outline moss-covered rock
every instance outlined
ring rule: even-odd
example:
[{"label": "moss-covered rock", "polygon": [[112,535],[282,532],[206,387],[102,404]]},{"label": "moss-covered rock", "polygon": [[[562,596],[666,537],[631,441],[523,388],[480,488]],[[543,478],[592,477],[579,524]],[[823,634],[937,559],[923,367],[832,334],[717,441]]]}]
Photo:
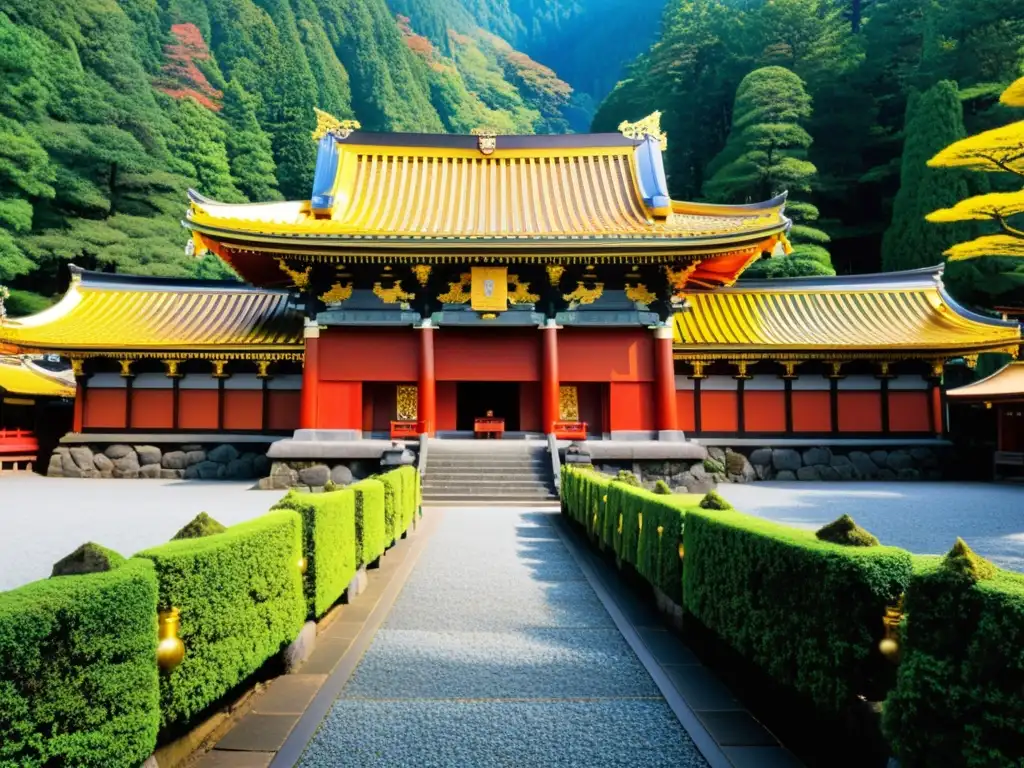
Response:
[{"label": "moss-covered rock", "polygon": [[875,536],[865,529],[857,525],[851,516],[844,514],[836,520],[824,526],[816,532],[816,537],[820,540],[846,546],[878,546],[880,542]]},{"label": "moss-covered rock", "polygon": [[958,537],[954,545],[947,555],[943,558],[942,567],[947,570],[962,576],[974,582],[990,579],[996,575],[997,570],[994,564],[973,552],[963,539]]},{"label": "moss-covered rock", "polygon": [[726,470],[725,466],[722,462],[712,458],[708,458],[703,461],[703,466],[706,472],[713,474],[724,474]]},{"label": "moss-covered rock", "polygon": [[733,506],[719,494],[713,490],[707,493],[701,500],[699,504],[701,508],[713,510],[726,510],[733,509]]},{"label": "moss-covered rock", "polygon": [[656,481],[653,492],[657,494],[668,495],[673,493],[671,487],[663,480],[660,479]]},{"label": "moss-covered rock", "polygon": [[197,516],[178,531],[171,539],[176,540],[200,538],[225,532],[226,527],[211,517],[205,512],[201,512]]},{"label": "moss-covered rock", "polygon": [[125,562],[125,558],[116,552],[93,542],[87,542],[54,564],[52,570],[51,577],[75,575],[104,572],[116,569]]},{"label": "moss-covered rock", "polygon": [[615,478],[615,481],[623,483],[632,487],[641,487],[641,482],[634,473],[628,470],[619,470]]}]

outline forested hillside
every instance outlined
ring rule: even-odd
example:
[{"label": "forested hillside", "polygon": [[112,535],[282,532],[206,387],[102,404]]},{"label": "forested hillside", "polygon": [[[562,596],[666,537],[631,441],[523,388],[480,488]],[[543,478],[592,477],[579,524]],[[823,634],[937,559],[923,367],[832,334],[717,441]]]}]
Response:
[{"label": "forested hillside", "polygon": [[[216,259],[193,260],[184,256],[185,235],[179,224],[189,185],[225,202],[308,196],[314,159],[314,106],[378,131],[466,132],[485,125],[507,133],[562,132],[587,129],[596,102],[612,88],[624,63],[654,39],[662,0],[642,0],[649,14],[623,14],[624,0],[596,0],[565,5],[555,0],[101,0],[0,0],[0,283],[12,289],[6,308],[14,315],[39,309],[63,290],[68,261],[87,267],[157,275],[221,275],[224,269]],[[568,65],[578,89],[530,53],[534,51]]]},{"label": "forested hillside", "polygon": [[[928,266],[941,260],[943,250],[966,236],[962,228],[926,223],[923,215],[980,190],[978,185],[1006,183],[998,174],[966,174],[956,169],[928,168],[924,163],[942,148],[964,135],[1019,119],[1019,112],[997,103],[1001,90],[1024,72],[1024,3],[1012,0],[670,0],[657,41],[631,64],[626,77],[601,105],[593,124],[594,130],[612,130],[622,120],[662,109],[662,126],[669,135],[668,170],[674,196],[742,202],[788,187],[800,205],[790,207],[805,226],[794,231],[794,244],[806,246],[803,269],[791,261],[774,266],[779,274],[819,274],[830,270],[806,256],[812,246],[831,251],[831,261],[841,273]],[[951,264],[946,274],[962,299],[989,302],[994,296],[1024,286],[1024,269],[1019,260],[987,258]],[[752,85],[776,91],[764,109],[737,92],[745,78],[758,70],[770,73]],[[779,68],[797,75],[809,98],[805,103]]]}]

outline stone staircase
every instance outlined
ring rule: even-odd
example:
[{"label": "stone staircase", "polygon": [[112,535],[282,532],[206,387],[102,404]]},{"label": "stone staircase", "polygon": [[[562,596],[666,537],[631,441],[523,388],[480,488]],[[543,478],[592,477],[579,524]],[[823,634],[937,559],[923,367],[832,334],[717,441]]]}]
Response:
[{"label": "stone staircase", "polygon": [[423,485],[424,503],[438,505],[490,505],[503,504],[522,505],[551,503],[559,499],[555,493],[550,457],[545,442],[529,440],[455,440],[433,439],[428,443],[427,462]]}]

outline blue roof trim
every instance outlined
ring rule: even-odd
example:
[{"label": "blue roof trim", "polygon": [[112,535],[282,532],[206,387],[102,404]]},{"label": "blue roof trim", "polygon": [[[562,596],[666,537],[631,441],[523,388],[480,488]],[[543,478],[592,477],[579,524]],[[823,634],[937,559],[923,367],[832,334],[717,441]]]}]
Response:
[{"label": "blue roof trim", "polygon": [[957,302],[947,291],[944,284],[941,279],[941,273],[938,282],[938,291],[942,299],[958,314],[963,317],[977,322],[1000,327],[1016,328],[1020,327],[1020,323],[1015,320],[998,318],[981,314],[965,307]]},{"label": "blue roof trim", "polygon": [[636,147],[634,154],[637,167],[637,174],[642,198],[646,206],[651,209],[664,211],[671,208],[672,202],[668,192],[661,150],[658,141],[647,135],[642,142]]},{"label": "blue roof trim", "polygon": [[311,198],[311,207],[313,211],[324,211],[329,210],[333,207],[334,201],[333,191],[339,163],[339,152],[335,137],[328,132],[319,141]]}]

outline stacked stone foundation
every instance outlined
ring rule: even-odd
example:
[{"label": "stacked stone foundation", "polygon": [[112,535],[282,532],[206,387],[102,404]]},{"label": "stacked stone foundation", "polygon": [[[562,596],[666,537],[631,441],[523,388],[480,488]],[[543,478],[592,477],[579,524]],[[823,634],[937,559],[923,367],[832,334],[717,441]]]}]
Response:
[{"label": "stacked stone foundation", "polygon": [[120,444],[59,446],[51,456],[46,474],[50,477],[140,479],[252,480],[266,476],[270,466],[264,450],[254,452],[251,445],[241,448],[228,444],[192,444],[159,446]]}]

